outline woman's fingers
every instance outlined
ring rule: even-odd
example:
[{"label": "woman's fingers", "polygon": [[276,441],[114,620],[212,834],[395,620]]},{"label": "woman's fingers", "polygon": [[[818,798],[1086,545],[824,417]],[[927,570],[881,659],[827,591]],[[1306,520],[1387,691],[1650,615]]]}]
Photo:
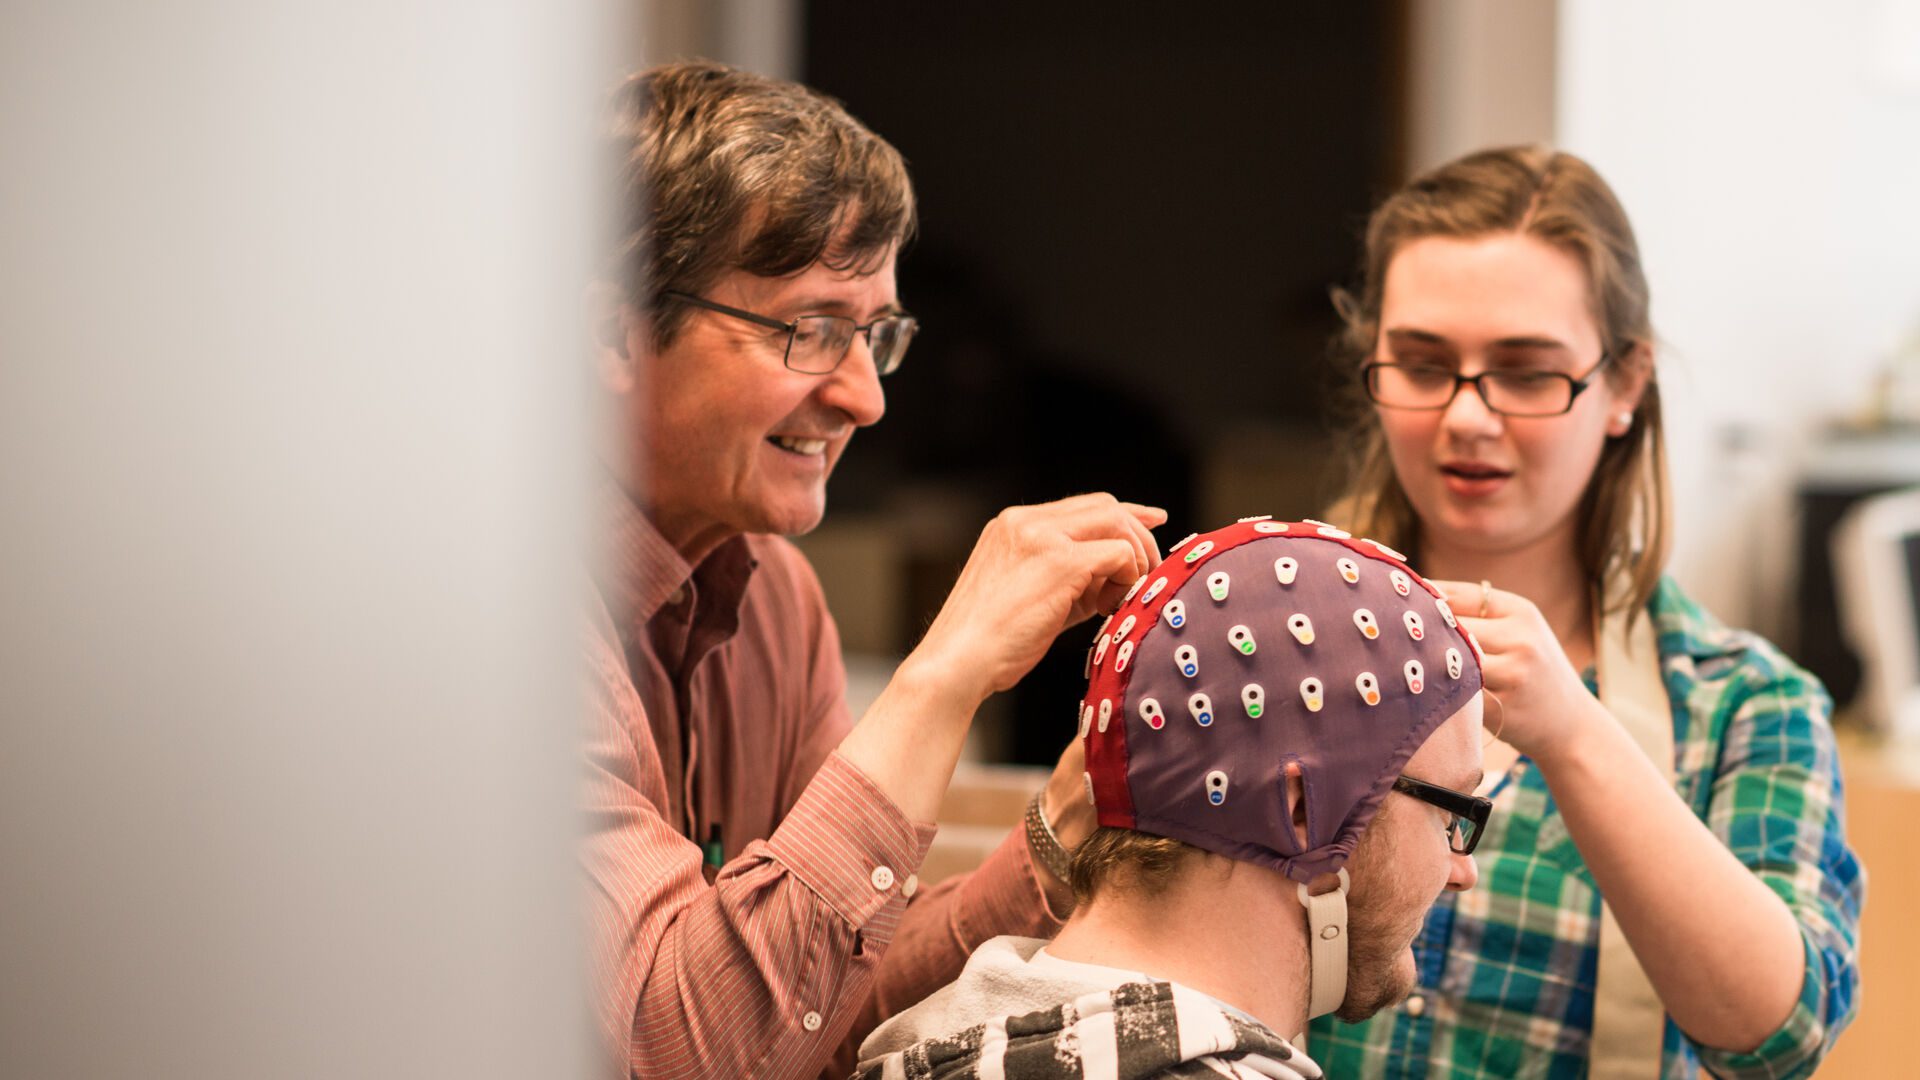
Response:
[{"label": "woman's fingers", "polygon": [[1513,606],[1509,601],[1522,600],[1516,594],[1506,593],[1486,582],[1465,582],[1428,578],[1430,584],[1441,590],[1456,616],[1484,619],[1498,617],[1511,611]]}]

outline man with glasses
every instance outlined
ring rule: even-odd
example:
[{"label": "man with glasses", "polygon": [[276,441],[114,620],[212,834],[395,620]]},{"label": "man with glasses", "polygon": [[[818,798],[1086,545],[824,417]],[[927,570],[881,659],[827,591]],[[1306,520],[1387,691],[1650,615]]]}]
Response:
[{"label": "man with glasses", "polygon": [[[973,946],[995,934],[1052,932],[1072,893],[1032,856],[1026,832],[1016,830],[976,873],[921,890],[916,874],[974,709],[1024,676],[1062,628],[1114,603],[1159,556],[1149,531],[1165,514],[1096,494],[1005,512],[987,526],[943,610],[860,723],[849,717],[837,634],[810,567],[784,536],[810,531],[824,515],[826,480],[855,430],[882,418],[881,377],[897,371],[918,327],[896,298],[894,260],[914,226],[914,198],[899,154],[828,99],[796,85],[697,62],[664,66],[634,79],[618,94],[612,132],[626,228],[597,291],[597,379],[621,421],[599,439],[607,477],[598,501],[607,549],[595,577],[585,803],[597,1006],[615,1071],[623,1075],[801,1077],[852,1067],[851,1045],[880,1018],[952,978]],[[1072,838],[1092,831],[1076,745],[1034,807],[1040,823]]]},{"label": "man with glasses", "polygon": [[1102,827],[1072,853],[1068,873],[1080,904],[1052,942],[1008,936],[983,944],[956,983],[880,1027],[862,1047],[861,1080],[982,1077],[1120,1080],[1164,1076],[1320,1077],[1297,1037],[1313,1015],[1358,1020],[1404,999],[1416,981],[1411,945],[1436,897],[1476,883],[1472,854],[1492,804],[1471,794],[1482,778],[1480,651],[1437,592],[1390,550],[1319,523],[1251,519],[1181,543],[1104,625],[1092,648],[1080,726],[1089,767],[1085,785]]}]

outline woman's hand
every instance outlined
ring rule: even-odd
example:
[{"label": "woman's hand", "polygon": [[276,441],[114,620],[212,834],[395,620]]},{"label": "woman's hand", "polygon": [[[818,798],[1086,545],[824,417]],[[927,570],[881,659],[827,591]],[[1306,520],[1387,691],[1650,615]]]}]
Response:
[{"label": "woman's hand", "polygon": [[1484,588],[1480,583],[1434,580],[1430,583],[1443,592],[1457,619],[1479,644],[1483,658],[1483,682],[1489,698],[1485,707],[1486,727],[1518,751],[1537,761],[1554,758],[1602,709],[1566,656],[1563,647],[1536,605],[1516,593]]}]

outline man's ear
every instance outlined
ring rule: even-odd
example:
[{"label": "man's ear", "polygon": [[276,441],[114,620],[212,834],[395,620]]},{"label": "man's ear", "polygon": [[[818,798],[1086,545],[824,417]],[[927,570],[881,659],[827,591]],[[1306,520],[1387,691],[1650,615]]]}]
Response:
[{"label": "man's ear", "polygon": [[1307,811],[1302,770],[1299,761],[1291,761],[1284,768],[1287,803],[1298,850],[1305,851],[1308,845]]},{"label": "man's ear", "polygon": [[649,326],[646,319],[627,299],[625,291],[611,283],[602,281],[589,286],[587,300],[589,325],[594,329],[592,346],[595,371],[599,384],[612,395],[624,396],[634,391],[639,381],[639,364],[648,341]]}]

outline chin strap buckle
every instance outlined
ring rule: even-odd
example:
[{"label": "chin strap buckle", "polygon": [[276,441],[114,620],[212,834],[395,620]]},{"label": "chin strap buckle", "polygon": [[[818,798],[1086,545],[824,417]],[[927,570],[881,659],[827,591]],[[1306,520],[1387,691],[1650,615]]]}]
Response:
[{"label": "chin strap buckle", "polygon": [[1309,1019],[1332,1013],[1339,1007],[1345,996],[1348,970],[1347,917],[1347,895],[1350,889],[1350,876],[1344,867],[1338,871],[1339,883],[1337,889],[1311,896],[1305,883],[1298,884],[1298,894],[1301,904],[1306,908],[1310,948],[1310,979],[1311,987],[1308,1014]]}]

